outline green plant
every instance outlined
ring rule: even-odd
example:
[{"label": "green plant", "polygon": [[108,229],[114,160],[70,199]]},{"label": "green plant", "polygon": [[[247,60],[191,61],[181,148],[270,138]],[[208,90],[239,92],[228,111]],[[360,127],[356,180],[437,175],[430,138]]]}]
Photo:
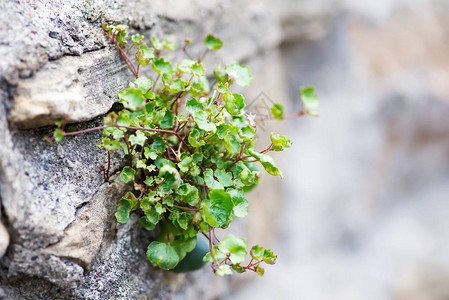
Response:
[{"label": "green plant", "polygon": [[[277,257],[273,252],[258,245],[252,247],[250,251],[251,261],[244,265],[247,252],[246,240],[229,234],[221,242],[215,235],[216,228],[226,229],[236,216],[242,218],[248,214],[248,203],[244,195],[259,182],[258,162],[269,174],[283,177],[281,172],[267,153],[271,151],[281,151],[291,145],[291,141],[281,135],[271,133],[271,144],[263,151],[255,150],[253,142],[255,137],[257,116],[246,114],[244,96],[229,89],[233,84],[248,86],[252,79],[248,67],[235,63],[224,66],[218,64],[209,78],[201,62],[207,53],[221,48],[222,42],[211,34],[205,38],[206,51],[196,60],[187,51],[188,40],[182,49],[188,58],[174,64],[162,57],[163,51],[174,50],[176,46],[171,42],[151,38],[151,48],[144,44],[142,35],[131,35],[132,45],[126,48],[128,38],[127,27],[123,25],[111,26],[103,22],[103,28],[108,38],[113,42],[136,79],[125,89],[117,94],[123,109],[111,112],[105,117],[103,126],[71,132],[65,130],[65,121],[58,122],[52,138],[57,142],[68,136],[99,130],[103,130],[104,136],[98,146],[107,150],[110,161],[110,151],[124,151],[126,164],[121,171],[119,179],[125,183],[133,183],[134,191],[126,193],[121,199],[115,215],[119,223],[127,223],[132,211],[138,210],[142,215],[138,221],[146,230],[154,230],[159,224],[161,234],[148,246],[147,257],[152,264],[166,270],[174,269],[185,256],[195,248],[198,234],[202,234],[208,238],[209,252],[203,258],[212,264],[213,271],[219,275],[232,274],[232,269],[239,273],[251,270],[262,276],[264,272],[261,263],[274,264]],[[303,109],[293,116],[308,114],[316,115],[317,99],[312,88],[306,88],[302,90]],[[151,66],[155,74],[155,80],[139,76],[140,66]],[[272,109],[274,119],[284,119],[282,105],[275,104]],[[109,160],[108,167],[103,169],[105,180],[109,181]],[[132,48],[136,49],[134,63],[129,54]]]}]

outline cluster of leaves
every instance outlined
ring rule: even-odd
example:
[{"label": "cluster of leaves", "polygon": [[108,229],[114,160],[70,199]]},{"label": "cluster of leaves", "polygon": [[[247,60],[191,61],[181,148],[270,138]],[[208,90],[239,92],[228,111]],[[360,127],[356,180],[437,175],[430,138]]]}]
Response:
[{"label": "cluster of leaves", "polygon": [[[149,243],[147,257],[152,264],[166,270],[173,269],[195,247],[198,235],[202,234],[208,238],[210,251],[203,259],[211,263],[213,271],[219,275],[232,274],[232,269],[239,273],[251,270],[263,275],[262,263],[274,264],[277,256],[269,250],[257,245],[250,250],[251,262],[244,264],[247,250],[246,239],[228,235],[221,242],[215,235],[215,228],[226,229],[236,217],[243,218],[248,214],[248,203],[244,195],[259,182],[259,172],[256,165],[260,164],[269,174],[283,176],[274,161],[267,153],[271,151],[281,151],[291,145],[290,139],[278,134],[271,133],[271,144],[263,151],[256,150],[253,144],[257,127],[254,115],[246,115],[244,96],[229,89],[234,84],[247,87],[252,79],[248,67],[240,64],[218,65],[208,77],[202,63],[207,52],[220,49],[223,43],[211,34],[205,38],[206,52],[195,60],[187,51],[188,40],[183,49],[188,58],[176,63],[169,62],[161,54],[165,51],[175,50],[175,45],[171,42],[151,38],[151,47],[144,43],[142,35],[131,35],[132,45],[127,49],[128,34],[126,25],[111,26],[104,23],[103,28],[109,39],[114,43],[136,79],[125,89],[118,93],[119,101],[123,107],[120,111],[110,113],[105,117],[103,126],[76,132],[66,132],[62,123],[53,135],[57,142],[65,136],[101,129],[105,134],[98,146],[110,152],[121,150],[125,153],[126,164],[120,172],[120,181],[134,184],[134,190],[123,196],[118,205],[116,216],[118,223],[127,223],[132,211],[138,211],[141,215],[139,222],[146,230],[154,230],[158,224],[161,230],[157,240]],[[310,107],[310,114],[316,111],[313,88],[303,90]],[[140,66],[151,66],[154,75],[153,79],[138,75]],[[283,107],[276,103],[272,108],[273,116],[278,119],[283,119]],[[136,51],[134,58],[128,55],[133,47]],[[109,170],[105,170],[105,178],[109,180]]]}]

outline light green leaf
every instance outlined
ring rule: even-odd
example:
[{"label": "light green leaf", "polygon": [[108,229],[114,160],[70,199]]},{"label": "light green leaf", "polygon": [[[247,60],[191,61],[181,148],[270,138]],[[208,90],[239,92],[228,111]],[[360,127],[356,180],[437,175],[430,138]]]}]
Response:
[{"label": "light green leaf", "polygon": [[171,63],[164,60],[164,58],[155,58],[152,60],[152,64],[153,70],[157,73],[173,73],[173,69]]},{"label": "light green leaf", "polygon": [[244,262],[246,254],[247,254],[246,245],[246,240],[242,238],[238,238],[231,234],[230,234],[224,238],[219,244],[218,246],[219,250],[223,252],[224,253],[229,253],[231,254],[229,258],[233,264],[239,264]]},{"label": "light green leaf", "polygon": [[193,159],[190,155],[187,155],[182,158],[182,159],[178,164],[178,169],[179,167],[180,171],[184,173],[188,171],[190,166],[192,165]]},{"label": "light green leaf", "polygon": [[204,75],[205,71],[202,64],[200,63],[195,62],[192,66],[191,69],[192,74],[196,76],[202,76]]},{"label": "light green leaf", "polygon": [[208,121],[208,114],[204,111],[203,110],[195,113],[193,117],[199,128],[204,130],[208,132],[214,132],[216,131],[216,127],[214,123]]},{"label": "light green leaf", "polygon": [[214,69],[214,76],[217,82],[219,83],[223,83],[227,80],[228,76],[228,75],[224,66],[220,64],[218,64]]},{"label": "light green leaf", "polygon": [[122,182],[127,183],[133,180],[136,172],[135,170],[128,166],[125,166],[121,172],[120,177],[120,178]]},{"label": "light green leaf", "polygon": [[242,218],[246,217],[248,214],[248,201],[246,200],[244,192],[240,189],[229,189],[225,191],[231,195],[231,199],[233,204],[233,211],[236,216]]},{"label": "light green leaf", "polygon": [[151,59],[155,57],[153,51],[155,51],[151,48],[148,48],[147,45],[141,45],[135,55],[136,59],[141,65],[146,66],[148,65]]},{"label": "light green leaf", "polygon": [[260,162],[264,168],[269,174],[274,176],[279,175],[282,179],[283,177],[282,172],[277,168],[274,161],[270,156],[266,154],[262,154],[257,152],[252,149],[247,149],[248,154],[252,156]]},{"label": "light green leaf", "polygon": [[103,148],[109,151],[114,151],[119,149],[121,145],[120,141],[116,140],[111,141],[110,139],[106,138],[102,138],[102,142],[97,145],[104,147]]},{"label": "light green leaf", "polygon": [[152,81],[147,78],[143,76],[138,78],[133,82],[134,87],[140,89],[144,95],[152,87],[153,83]]},{"label": "light green leaf", "polygon": [[145,147],[144,150],[144,156],[148,159],[155,160],[157,157],[158,156],[156,151],[153,149],[148,148],[150,147]]},{"label": "light green leaf", "polygon": [[142,91],[140,89],[132,88],[128,88],[118,93],[119,101],[121,103],[127,108],[133,111],[137,111],[137,110],[141,109],[144,104],[146,99],[143,95]]},{"label": "light green leaf", "polygon": [[231,65],[227,65],[226,68],[226,72],[229,78],[235,80],[236,83],[241,86],[248,86],[252,80],[253,79],[251,75],[250,74],[248,66],[240,65],[238,63],[234,63]]},{"label": "light green leaf", "polygon": [[129,139],[129,140],[131,143],[131,145],[136,145],[144,146],[145,142],[147,138],[143,132],[141,131],[136,131],[136,133],[135,134],[130,136]]},{"label": "light green leaf", "polygon": [[301,88],[301,100],[304,106],[305,111],[309,114],[313,116],[319,116],[318,108],[319,106],[319,101],[318,97],[314,94],[314,87],[303,87],[305,88]]},{"label": "light green leaf", "polygon": [[198,112],[203,110],[204,108],[203,104],[201,104],[196,98],[192,98],[188,100],[187,100],[185,108],[187,112],[188,112],[193,116]]},{"label": "light green leaf", "polygon": [[216,169],[214,173],[215,176],[224,187],[227,187],[233,185],[232,174],[227,172],[223,169]]},{"label": "light green leaf", "polygon": [[221,265],[220,265],[218,269],[215,272],[215,274],[221,276],[228,275],[232,275],[232,271],[230,266],[225,264]]},{"label": "light green leaf", "polygon": [[273,143],[272,148],[274,151],[282,151],[285,149],[283,148],[288,148],[292,145],[291,141],[284,136],[283,135],[271,133],[271,136],[270,136],[272,143]]},{"label": "light green leaf", "polygon": [[252,126],[245,126],[247,127],[242,127],[239,132],[240,136],[245,139],[247,140],[251,140],[255,135],[255,128]]},{"label": "light green leaf", "polygon": [[189,144],[193,147],[200,147],[206,144],[202,136],[202,133],[203,135],[204,131],[198,129],[194,127],[193,127],[190,132],[188,139]]},{"label": "light green leaf", "polygon": [[271,112],[274,118],[278,120],[282,120],[283,118],[283,106],[279,104],[274,104],[271,108]]},{"label": "light green leaf", "polygon": [[184,73],[191,73],[192,69],[192,67],[195,63],[195,61],[189,59],[185,59],[181,61],[177,66],[178,71]]},{"label": "light green leaf", "polygon": [[58,128],[58,129],[55,130],[53,134],[54,138],[55,138],[55,142],[61,142],[65,135],[63,131]]},{"label": "light green leaf", "polygon": [[213,172],[211,169],[208,169],[204,171],[204,179],[207,186],[212,190],[219,189],[223,190],[224,188],[224,186],[218,181],[214,179]]},{"label": "light green leaf", "polygon": [[233,133],[228,135],[227,135],[224,141],[224,145],[227,151],[232,154],[238,154],[240,151],[240,147],[241,145],[235,133]]},{"label": "light green leaf", "polygon": [[200,212],[203,220],[209,225],[213,227],[216,227],[217,223],[217,221],[213,216],[211,213],[209,206],[205,205],[207,204],[202,203]]},{"label": "light green leaf", "polygon": [[256,246],[253,246],[250,252],[251,257],[255,260],[259,260],[263,257],[264,249],[264,248],[258,245],[254,245]]},{"label": "light green leaf", "polygon": [[133,36],[132,34],[132,41],[134,45],[138,46],[142,44],[142,39],[143,41],[144,36],[138,34],[134,34]]}]

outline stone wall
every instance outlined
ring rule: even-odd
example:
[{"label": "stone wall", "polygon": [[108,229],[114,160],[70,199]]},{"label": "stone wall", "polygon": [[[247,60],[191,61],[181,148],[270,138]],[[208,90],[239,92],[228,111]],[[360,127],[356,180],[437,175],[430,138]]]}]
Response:
[{"label": "stone wall", "polygon": [[[301,15],[295,26],[303,27],[300,37],[305,39],[322,35],[332,14],[327,10],[307,10],[303,12],[297,7],[290,11],[274,11],[263,1],[150,1],[136,0],[101,1],[59,1],[7,1],[0,2],[0,143],[0,214],[0,299],[74,299],[199,298],[226,297],[225,280],[214,278],[209,270],[198,271],[191,275],[177,275],[152,268],[144,256],[145,250],[152,235],[136,226],[134,217],[126,225],[117,225],[114,218],[117,202],[128,187],[117,180],[112,186],[104,182],[98,166],[106,164],[106,155],[95,146],[100,137],[99,132],[80,135],[50,146],[43,138],[52,134],[52,123],[68,114],[68,121],[81,129],[100,124],[102,117],[117,100],[116,93],[127,85],[132,76],[115,50],[104,36],[101,27],[101,20],[124,23],[148,38],[154,35],[175,40],[180,44],[186,39],[192,40],[192,52],[199,52],[204,36],[211,32],[224,40],[224,48],[206,60],[206,65],[217,60],[227,63],[237,61],[249,64],[261,76],[247,96],[252,97],[271,84],[272,95],[282,98],[285,94],[279,87],[281,83],[280,57],[277,47],[287,34],[282,20],[292,20]],[[255,208],[259,207],[261,218],[272,211],[265,206],[276,191],[268,187]],[[120,159],[116,157],[112,166],[113,177],[120,166]],[[268,225],[260,232],[270,232]],[[256,224],[258,217],[248,224]]]},{"label": "stone wall", "polygon": [[[447,13],[449,9],[447,0],[386,0],[378,1],[334,0],[228,1],[171,0],[15,1],[0,1],[0,289],[0,299],[120,299],[124,298],[191,299],[357,299],[443,300],[448,298],[448,200],[448,78]],[[271,130],[286,133],[294,142],[293,149],[276,156],[285,174],[285,181],[265,176],[263,185],[250,194],[250,213],[247,220],[230,229],[250,240],[275,249],[279,255],[279,263],[267,269],[264,279],[244,275],[228,280],[214,277],[209,269],[178,275],[152,268],[143,254],[152,234],[139,228],[134,217],[125,225],[117,225],[113,215],[119,198],[128,187],[119,183],[106,184],[98,168],[106,162],[106,155],[95,146],[100,137],[99,132],[80,135],[54,145],[44,142],[43,137],[52,133],[50,125],[69,111],[69,120],[81,129],[98,125],[117,99],[115,94],[133,78],[115,50],[102,34],[100,19],[125,23],[148,38],[153,35],[176,40],[180,45],[184,39],[192,40],[192,53],[200,53],[203,36],[212,32],[224,41],[224,47],[204,61],[208,68],[217,60],[227,63],[238,61],[249,65],[255,80],[244,96],[250,101],[263,94],[274,101],[286,104],[286,110],[294,111],[299,107],[298,85],[316,85],[321,101],[321,118],[292,120],[281,123],[262,125],[258,142],[263,147],[265,137]],[[111,171],[116,172],[122,163],[116,156]]]}]

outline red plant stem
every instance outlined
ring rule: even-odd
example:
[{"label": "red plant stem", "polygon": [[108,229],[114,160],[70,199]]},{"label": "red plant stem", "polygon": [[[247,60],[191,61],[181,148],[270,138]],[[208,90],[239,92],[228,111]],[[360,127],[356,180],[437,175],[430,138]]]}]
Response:
[{"label": "red plant stem", "polygon": [[165,133],[171,134],[177,136],[186,147],[192,155],[192,153],[193,153],[189,146],[185,141],[177,132],[169,130],[154,128],[136,127],[132,126],[118,125],[113,125],[109,126],[100,126],[86,129],[74,132],[64,132],[63,130],[64,136],[79,135],[77,134],[87,133],[89,132],[101,130],[114,127],[118,128],[122,128],[134,130],[138,130],[149,131]]},{"label": "red plant stem", "polygon": [[[301,109],[299,112],[289,115],[283,117],[282,120],[291,119],[299,117],[306,115],[308,114]],[[261,121],[276,120],[270,115],[262,117],[257,117],[256,116],[255,121]]]},{"label": "red plant stem", "polygon": [[217,237],[215,233],[215,227],[212,231],[214,237],[219,244],[220,242],[220,241]]},{"label": "red plant stem", "polygon": [[213,247],[212,239],[211,226],[209,226],[209,246],[210,252],[214,262],[216,261],[215,255]]},{"label": "red plant stem", "polygon": [[108,155],[108,164],[106,172],[106,178],[108,179],[105,179],[109,182],[110,167],[111,157],[110,151],[107,151]]},{"label": "red plant stem", "polygon": [[106,36],[111,40],[119,51],[122,58],[124,59],[127,64],[129,68],[136,78],[138,78],[138,73],[136,68],[134,64],[130,59],[129,57],[118,44],[114,38],[106,31],[105,32]]}]

